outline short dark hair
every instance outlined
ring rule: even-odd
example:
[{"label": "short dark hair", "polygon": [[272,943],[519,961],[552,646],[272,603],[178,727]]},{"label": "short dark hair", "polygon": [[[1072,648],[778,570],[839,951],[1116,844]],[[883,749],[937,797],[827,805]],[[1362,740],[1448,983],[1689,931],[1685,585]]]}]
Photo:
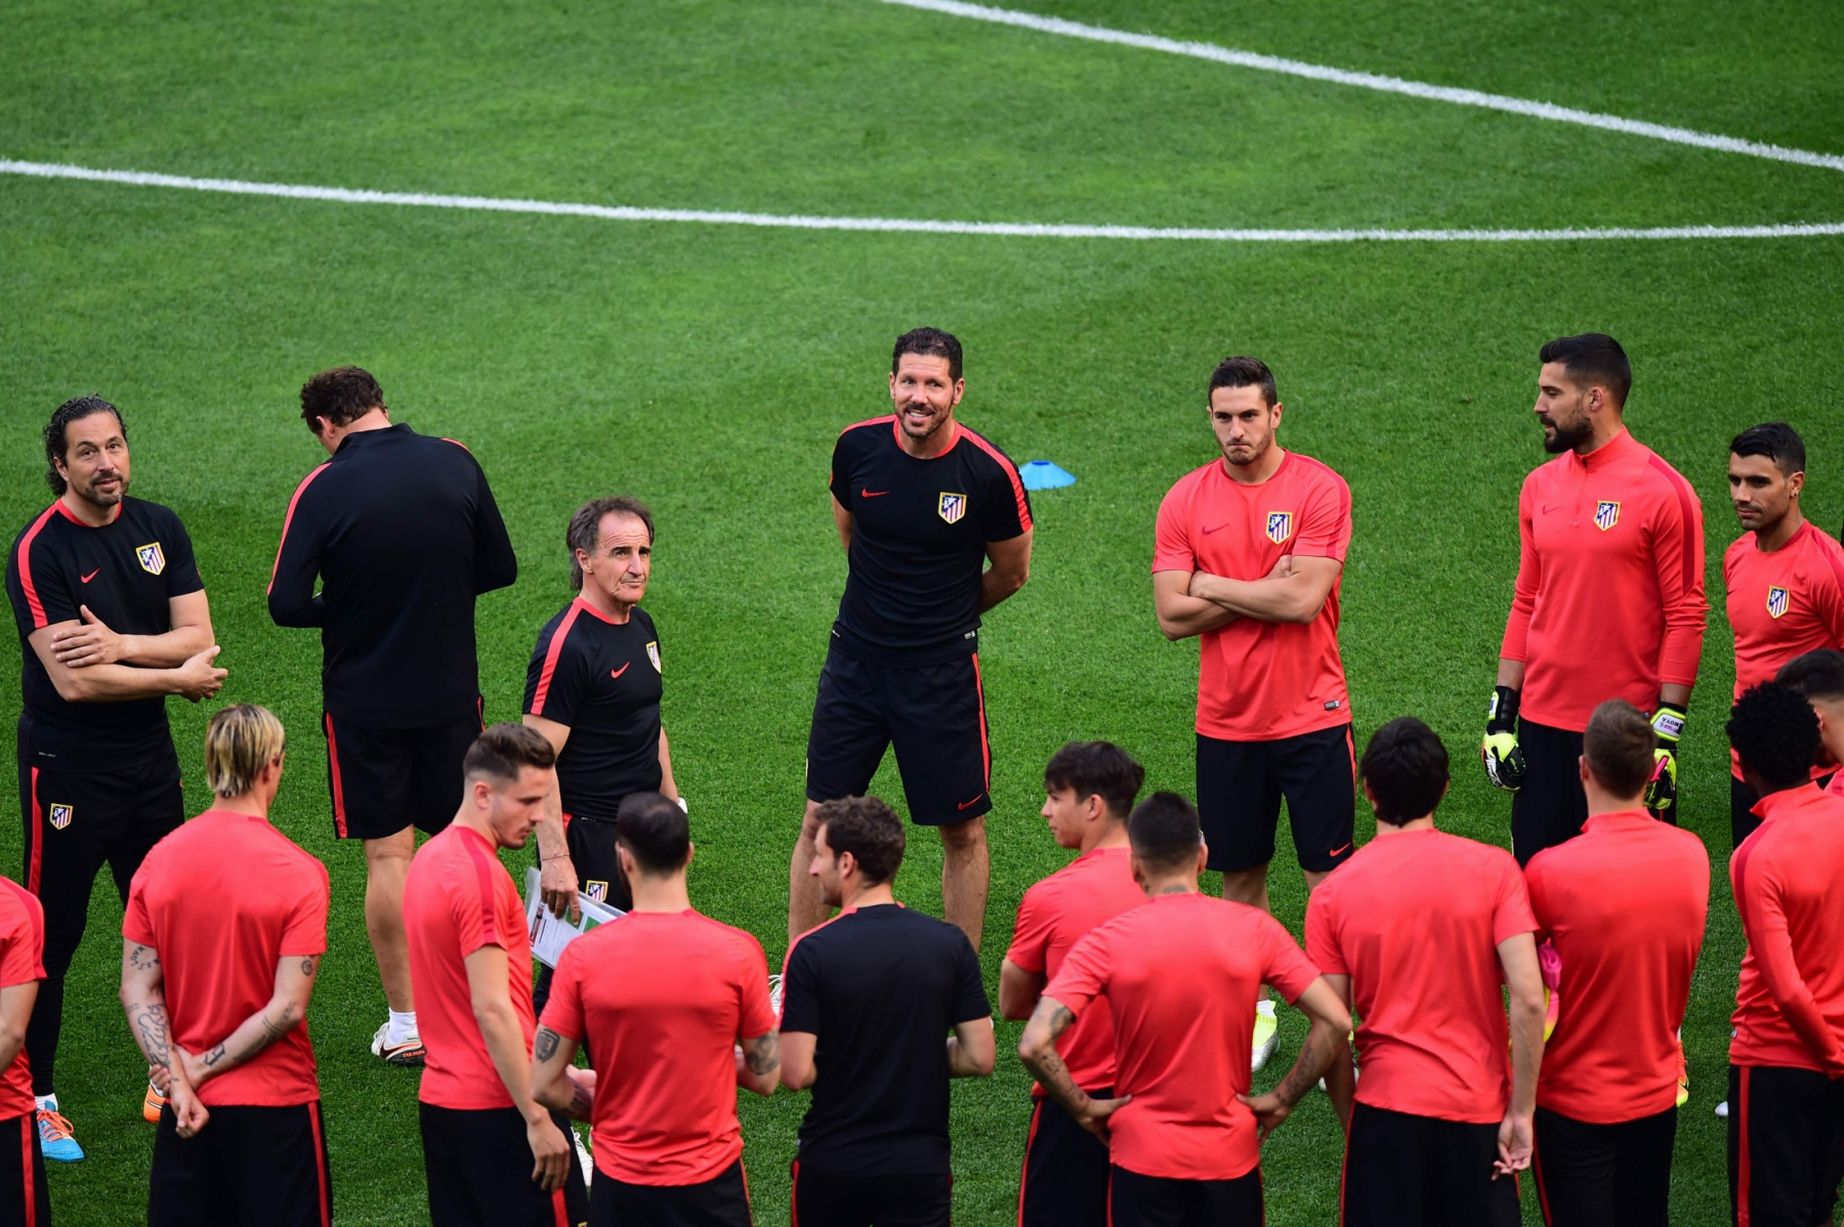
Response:
[{"label": "short dark hair", "polygon": [[624,797],[617,810],[616,843],[626,847],[640,870],[656,875],[673,873],[685,866],[690,855],[691,845],[687,812],[674,801],[657,792],[637,792]]},{"label": "short dark hair", "polygon": [[897,338],[892,352],[891,373],[896,374],[902,356],[906,354],[941,357],[949,361],[950,379],[958,381],[962,376],[962,347],[958,339],[951,333],[931,327],[922,327],[908,331]]},{"label": "short dark hair", "polygon": [[380,385],[370,373],[356,366],[338,366],[313,375],[302,387],[300,393],[303,421],[318,436],[315,418],[325,418],[331,425],[343,425],[359,418],[372,410],[386,407]]},{"label": "short dark hair", "polygon": [[1439,737],[1423,721],[1409,715],[1391,720],[1374,733],[1367,744],[1359,769],[1373,801],[1377,818],[1397,827],[1435,812],[1449,782],[1449,756]]},{"label": "short dark hair", "polygon": [[1541,347],[1538,358],[1541,363],[1560,363],[1574,381],[1580,384],[1598,384],[1607,388],[1618,407],[1624,405],[1632,384],[1631,366],[1625,351],[1613,337],[1602,333],[1586,333],[1553,339]]},{"label": "short dark hair", "polygon": [[1046,792],[1069,788],[1080,798],[1100,795],[1112,818],[1125,821],[1144,781],[1145,769],[1121,748],[1108,741],[1070,742],[1056,752],[1046,765],[1044,777]]},{"label": "short dark hair", "polygon": [[1775,675],[1774,681],[1797,690],[1807,699],[1833,700],[1844,699],[1844,653],[1834,648],[1824,648],[1805,653],[1783,664]]},{"label": "short dark hair", "polygon": [[549,740],[529,726],[502,721],[486,727],[469,747],[464,758],[464,779],[487,778],[503,786],[517,779],[523,768],[549,769],[555,766],[556,754]]},{"label": "short dark hair", "polygon": [[1218,388],[1259,387],[1265,404],[1270,408],[1279,402],[1274,376],[1270,368],[1259,358],[1242,355],[1226,357],[1213,369],[1207,388],[1206,401],[1208,405],[1210,395]]},{"label": "short dark hair", "polygon": [[1584,754],[1589,768],[1600,784],[1619,797],[1630,798],[1643,792],[1655,768],[1657,737],[1645,714],[1624,699],[1609,699],[1594,709],[1584,734]]},{"label": "short dark hair", "polygon": [[1128,831],[1132,855],[1145,865],[1157,871],[1173,871],[1193,865],[1203,837],[1197,811],[1185,797],[1171,791],[1157,791],[1133,808],[1128,820]]},{"label": "short dark hair", "polygon": [[73,422],[98,413],[112,413],[117,419],[125,442],[128,435],[119,408],[94,393],[69,399],[59,406],[52,414],[43,435],[48,466],[47,479],[54,496],[61,497],[67,488],[67,482],[58,472],[57,463],[66,459],[68,451],[68,426]]},{"label": "short dark hair", "polygon": [[1783,476],[1805,471],[1806,453],[1802,439],[1793,427],[1783,422],[1770,422],[1750,427],[1734,437],[1729,451],[1736,456],[1768,456]]},{"label": "short dark hair", "polygon": [[1791,788],[1808,781],[1821,744],[1818,719],[1806,697],[1793,687],[1775,682],[1764,682],[1745,691],[1733,706],[1725,727],[1744,771],[1758,776],[1769,792]]},{"label": "short dark hair", "polygon": [[650,545],[654,541],[655,527],[649,509],[637,499],[627,496],[612,496],[589,500],[571,516],[566,532],[566,543],[570,553],[570,582],[573,590],[580,590],[583,582],[583,572],[575,557],[577,549],[592,554],[598,539],[600,522],[609,514],[618,514],[631,516],[641,521],[645,527]]},{"label": "short dark hair", "polygon": [[835,856],[849,851],[854,857],[867,884],[878,884],[892,881],[900,868],[905,848],[905,832],[902,822],[884,801],[871,796],[851,796],[822,803],[816,811],[817,825],[825,830],[827,844]]}]

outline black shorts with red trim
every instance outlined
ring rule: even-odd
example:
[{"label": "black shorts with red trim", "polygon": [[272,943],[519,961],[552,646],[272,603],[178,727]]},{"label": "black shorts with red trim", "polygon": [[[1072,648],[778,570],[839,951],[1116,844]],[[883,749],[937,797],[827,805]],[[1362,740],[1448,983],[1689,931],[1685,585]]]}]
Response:
[{"label": "black shorts with red trim", "polygon": [[21,1227],[46,1227],[51,1222],[49,1193],[36,1122],[36,1112],[28,1111],[21,1115],[0,1120],[0,1223],[17,1224]]},{"label": "black shorts with red trim", "polygon": [[331,1227],[333,1219],[331,1178],[319,1101],[286,1107],[210,1106],[208,1125],[192,1138],[180,1139],[171,1107],[164,1109],[156,1128],[149,1184],[147,1220],[149,1227],[210,1227],[232,1223],[261,1223],[268,1227]]},{"label": "black shorts with red trim", "polygon": [[888,747],[894,747],[911,821],[921,825],[947,825],[980,816],[990,811],[990,748],[977,653],[934,664],[901,666],[871,664],[831,649],[821,672],[807,750],[807,798],[815,803],[866,793]]},{"label": "black shorts with red trim", "polygon": [[1802,1227],[1832,1222],[1844,1169],[1844,1084],[1816,1071],[1782,1067],[1730,1065],[1728,1092],[1727,1156],[1732,1222],[1749,1227]]},{"label": "black shorts with red trim", "polygon": [[1498,1124],[1457,1122],[1387,1110],[1357,1102],[1349,1125],[1341,1197],[1341,1223],[1346,1227],[1398,1227],[1402,1224],[1448,1224],[1469,1227],[1516,1227],[1521,1222],[1516,1178],[1493,1179],[1497,1156]]},{"label": "black shorts with red trim", "polygon": [[1262,1227],[1265,1221],[1262,1183],[1259,1167],[1238,1178],[1226,1180],[1197,1180],[1151,1177],[1116,1165],[1111,1168],[1108,1227]]},{"label": "black shorts with red trim", "polygon": [[561,1188],[547,1193],[530,1177],[534,1164],[523,1118],[514,1107],[465,1111],[418,1103],[432,1227],[579,1227],[588,1219],[588,1196],[568,1117],[553,1113],[553,1119],[570,1145],[570,1170]]},{"label": "black shorts with red trim", "polygon": [[688,1185],[645,1185],[619,1181],[598,1169],[594,1173],[590,1199],[590,1227],[751,1227],[752,1219],[742,1161],[738,1160],[717,1177],[705,1182]]},{"label": "black shorts with red trim", "polygon": [[813,1171],[796,1160],[792,1166],[790,1227],[950,1227],[952,1203],[952,1178],[950,1173],[928,1174],[845,1175]]},{"label": "black shorts with red trim", "polygon": [[337,838],[381,839],[413,826],[431,835],[445,828],[458,810],[463,791],[462,766],[466,752],[484,728],[479,708],[473,714],[442,725],[408,729],[376,729],[358,725],[325,711],[322,726],[328,749],[328,781]]},{"label": "black shorts with red trim", "polygon": [[1208,848],[1208,868],[1235,873],[1267,865],[1273,858],[1281,803],[1285,800],[1299,864],[1308,872],[1327,872],[1351,857],[1354,844],[1355,762],[1351,725],[1347,724],[1271,741],[1228,741],[1197,734],[1196,775],[1198,809]]},{"label": "black shorts with red trim", "polygon": [[[1059,1105],[1045,1096],[1035,1099],[1021,1174],[1018,1216],[1018,1227],[1106,1227],[1110,1167],[1108,1145],[1080,1125]],[[1111,1087],[1087,1091],[1092,1098],[1113,1098]]]},{"label": "black shorts with red trim", "polygon": [[1677,1120],[1676,1107],[1654,1115],[1618,1123],[1598,1124],[1580,1121],[1540,1107],[1535,1112],[1535,1146],[1532,1165],[1544,1221],[1552,1227],[1668,1227],[1670,1175]]}]

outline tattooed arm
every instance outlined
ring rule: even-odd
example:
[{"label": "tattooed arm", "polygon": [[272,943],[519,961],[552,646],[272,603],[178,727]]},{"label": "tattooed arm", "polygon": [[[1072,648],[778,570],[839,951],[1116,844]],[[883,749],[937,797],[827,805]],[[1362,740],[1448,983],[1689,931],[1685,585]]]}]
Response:
[{"label": "tattooed arm", "polygon": [[1085,1129],[1106,1141],[1108,1134],[1107,1118],[1131,1099],[1130,1095],[1114,1099],[1094,1099],[1077,1086],[1056,1049],[1056,1039],[1076,1018],[1075,1013],[1051,996],[1041,996],[1020,1040],[1019,1057],[1048,1095]]},{"label": "tattooed arm", "polygon": [[1256,1116],[1261,1140],[1266,1139],[1332,1064],[1340,1051],[1346,1049],[1352,1018],[1341,997],[1322,976],[1315,979],[1295,1002],[1311,1019],[1311,1031],[1294,1066],[1273,1091],[1257,1097],[1238,1095],[1238,1099],[1252,1110]]},{"label": "tattooed arm", "polygon": [[182,1054],[179,1062],[192,1085],[196,1087],[247,1062],[294,1030],[302,1021],[313,992],[320,955],[284,955],[278,960],[274,988],[271,999],[237,1026],[225,1039],[200,1054]]},{"label": "tattooed arm", "polygon": [[120,996],[134,1038],[149,1064],[149,1078],[167,1094],[180,1136],[190,1138],[206,1125],[210,1113],[196,1100],[184,1063],[185,1052],[172,1042],[164,994],[162,966],[156,948],[125,939]]},{"label": "tattooed arm", "polygon": [[758,1037],[744,1039],[736,1052],[737,1085],[763,1096],[771,1096],[780,1081],[781,1064],[778,1033],[772,1030]]},{"label": "tattooed arm", "polygon": [[540,1024],[535,1032],[530,1077],[532,1097],[541,1105],[556,1110],[573,1112],[580,1086],[570,1075],[570,1066],[578,1047],[578,1042]]}]

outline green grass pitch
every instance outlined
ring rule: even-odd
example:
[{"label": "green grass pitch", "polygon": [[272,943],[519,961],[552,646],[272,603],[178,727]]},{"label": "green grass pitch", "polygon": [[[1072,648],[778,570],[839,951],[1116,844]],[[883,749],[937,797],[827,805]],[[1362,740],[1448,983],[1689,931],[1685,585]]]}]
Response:
[{"label": "green grass pitch", "polygon": [[[794,232],[313,203],[0,176],[0,521],[19,526],[45,502],[36,432],[58,401],[96,389],[125,407],[139,495],[173,505],[193,531],[230,677],[222,698],[269,704],[292,730],[294,754],[274,818],[333,871],[331,950],[313,1011],[340,1224],[408,1224],[426,1216],[412,1074],[383,1068],[364,1051],[383,1009],[363,931],[359,850],[334,845],[325,794],[316,636],[271,627],[263,593],[288,494],[321,455],[298,421],[294,392],[314,369],[351,360],[378,374],[397,420],[467,441],[490,474],[523,563],[519,584],[480,602],[482,680],[489,718],[516,718],[526,656],[542,622],[568,599],[562,527],[585,496],[627,490],[652,502],[660,528],[651,599],[665,647],[666,719],[700,851],[691,886],[699,907],[758,934],[778,964],[808,712],[843,573],[823,483],[838,427],[879,411],[890,338],[924,321],[956,330],[968,346],[966,420],[1021,460],[1054,458],[1081,482],[1039,496],[1032,582],[988,621],[982,646],[995,754],[992,897],[984,954],[990,988],[1022,890],[1064,861],[1036,818],[1044,759],[1067,738],[1109,736],[1142,757],[1152,786],[1190,791],[1195,647],[1157,634],[1147,574],[1154,508],[1173,479],[1212,456],[1200,386],[1216,358],[1251,351],[1273,363],[1287,410],[1282,442],[1334,465],[1351,483],[1357,528],[1344,580],[1344,649],[1360,738],[1394,714],[1419,713],[1447,737],[1458,771],[1442,824],[1502,843],[1509,808],[1472,763],[1515,569],[1517,483],[1543,456],[1530,414],[1537,345],[1554,335],[1603,328],[1626,343],[1638,374],[1627,418],[1704,496],[1712,620],[1684,747],[1684,817],[1716,859],[1710,929],[1685,1031],[1695,1090],[1680,1125],[1673,1196],[1677,1222],[1708,1225],[1726,1214],[1720,1091],[1740,939],[1728,891],[1724,711],[1732,675],[1718,563],[1736,528],[1725,504],[1726,440],[1746,424],[1785,417],[1805,432],[1813,463],[1806,510],[1830,531],[1844,518],[1844,240],[1260,245]],[[0,90],[0,157],[263,181],[651,206],[840,215],[1214,227],[1734,225],[1844,219],[1839,173],[1000,27],[862,0],[409,6],[350,0],[308,7],[18,0]],[[1844,21],[1832,5],[1744,2],[1715,14],[1659,2],[1265,4],[1028,0],[1053,15],[1837,153]],[[60,1224],[114,1224],[140,1218],[152,1132],[138,1117],[143,1072],[115,1001],[119,907],[103,887],[71,982],[59,1092],[90,1158],[49,1174]],[[1009,1222],[1028,1108],[1014,1025],[1001,1025],[998,1073],[953,1091],[958,1221]],[[1312,1096],[1265,1149],[1268,1218],[1279,1226],[1333,1221],[1341,1139],[1323,1096]],[[786,1222],[787,1169],[803,1097],[742,1105],[757,1221]],[[897,885],[912,906],[938,909],[939,847],[921,836]],[[1277,913],[1297,934],[1305,901],[1285,843],[1272,882]],[[186,776],[197,779],[204,709],[171,704]],[[1258,1083],[1279,1078],[1305,1028],[1283,1010],[1283,1055]],[[18,872],[18,827],[0,821],[0,870]]]}]

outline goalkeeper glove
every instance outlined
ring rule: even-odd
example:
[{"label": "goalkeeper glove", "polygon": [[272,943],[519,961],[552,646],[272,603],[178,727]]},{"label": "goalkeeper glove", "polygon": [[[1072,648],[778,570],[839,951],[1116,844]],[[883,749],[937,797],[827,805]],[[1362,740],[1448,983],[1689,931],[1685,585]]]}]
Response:
[{"label": "goalkeeper glove", "polygon": [[1488,778],[1495,787],[1516,792],[1523,784],[1527,769],[1526,761],[1517,740],[1518,691],[1504,686],[1497,686],[1488,709],[1488,720],[1482,744],[1482,758]]},{"label": "goalkeeper glove", "polygon": [[1645,805],[1662,819],[1673,820],[1677,794],[1677,767],[1675,756],[1684,725],[1685,711],[1661,700],[1650,722],[1656,736],[1655,767],[1644,796]]}]

